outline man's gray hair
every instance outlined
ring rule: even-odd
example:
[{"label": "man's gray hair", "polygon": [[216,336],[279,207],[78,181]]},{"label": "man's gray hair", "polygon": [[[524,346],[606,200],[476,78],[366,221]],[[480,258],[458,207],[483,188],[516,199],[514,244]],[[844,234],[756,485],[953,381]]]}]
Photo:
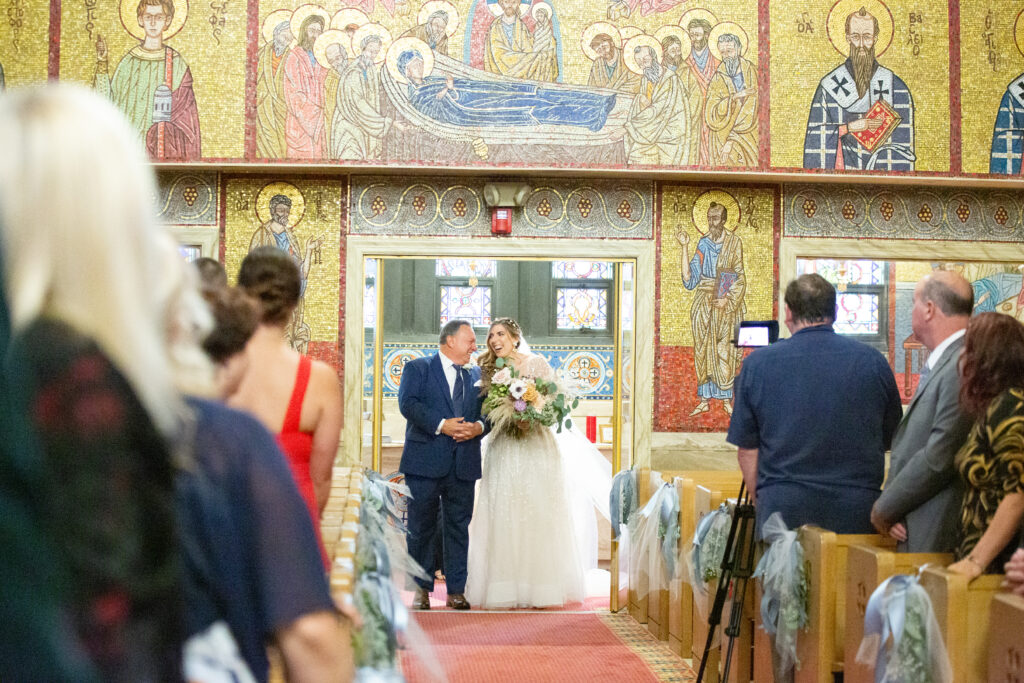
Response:
[{"label": "man's gray hair", "polygon": [[360,50],[364,50],[369,43],[374,42],[382,43],[381,37],[377,34],[371,34],[366,36],[361,40],[360,45]]},{"label": "man's gray hair", "polygon": [[437,10],[429,15],[425,23],[430,24],[435,18],[439,18],[443,19],[446,25],[448,21],[448,13],[443,10]]},{"label": "man's gray hair", "polygon": [[290,20],[284,20],[275,26],[273,33],[275,38],[281,33],[285,30],[290,28]]},{"label": "man's gray hair", "polygon": [[947,284],[934,277],[929,277],[925,282],[921,290],[921,300],[934,302],[944,315],[953,317],[960,316],[968,317],[972,315],[974,303],[974,294],[972,289],[967,297],[963,296]]},{"label": "man's gray hair", "polygon": [[439,345],[444,346],[447,342],[449,338],[455,336],[463,326],[471,326],[469,321],[461,319],[452,319],[442,327],[439,337]]}]

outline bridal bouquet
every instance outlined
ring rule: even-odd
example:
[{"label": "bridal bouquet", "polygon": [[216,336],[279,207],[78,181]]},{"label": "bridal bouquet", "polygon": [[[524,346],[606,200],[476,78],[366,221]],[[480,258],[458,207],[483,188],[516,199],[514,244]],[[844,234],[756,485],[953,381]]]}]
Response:
[{"label": "bridal bouquet", "polygon": [[496,370],[491,379],[491,384],[481,410],[490,420],[493,429],[517,435],[524,426],[532,427],[534,423],[549,427],[557,424],[559,433],[564,425],[571,428],[571,420],[566,418],[578,404],[578,399],[567,395],[555,382],[537,378],[524,377],[502,358],[498,358],[495,363]]}]

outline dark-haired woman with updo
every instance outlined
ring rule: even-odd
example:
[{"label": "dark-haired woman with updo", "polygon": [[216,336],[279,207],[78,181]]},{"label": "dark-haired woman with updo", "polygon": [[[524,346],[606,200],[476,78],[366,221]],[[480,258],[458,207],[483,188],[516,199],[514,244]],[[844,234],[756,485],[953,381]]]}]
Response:
[{"label": "dark-haired woman with updo", "polygon": [[948,568],[973,578],[983,573],[999,573],[1016,548],[1015,542],[1024,512],[1024,326],[1010,315],[989,312],[976,315],[968,324],[961,363],[962,373],[960,403],[965,412],[976,419],[967,441],[955,457],[955,465],[966,486],[961,512],[959,545],[955,553],[957,561]]},{"label": "dark-haired woman with updo", "polygon": [[332,471],[338,445],[342,420],[340,385],[335,370],[324,363],[302,355],[287,344],[285,330],[299,301],[301,284],[298,264],[289,254],[273,246],[255,248],[243,260],[238,277],[238,285],[261,305],[260,323],[246,348],[249,365],[238,389],[229,399],[230,406],[250,411],[273,432],[287,457],[300,492],[308,505],[320,541],[319,522],[330,491]]}]

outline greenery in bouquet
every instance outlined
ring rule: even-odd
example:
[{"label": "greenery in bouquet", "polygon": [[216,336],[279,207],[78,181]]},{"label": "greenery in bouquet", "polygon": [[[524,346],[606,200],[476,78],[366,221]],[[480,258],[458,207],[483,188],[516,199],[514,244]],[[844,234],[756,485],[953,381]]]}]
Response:
[{"label": "greenery in bouquet", "polygon": [[482,411],[490,420],[492,428],[515,436],[528,431],[537,424],[547,427],[558,425],[559,433],[564,425],[571,429],[570,413],[578,404],[578,399],[570,395],[555,382],[533,377],[524,377],[502,357],[495,360],[495,369],[488,393],[484,400]]}]

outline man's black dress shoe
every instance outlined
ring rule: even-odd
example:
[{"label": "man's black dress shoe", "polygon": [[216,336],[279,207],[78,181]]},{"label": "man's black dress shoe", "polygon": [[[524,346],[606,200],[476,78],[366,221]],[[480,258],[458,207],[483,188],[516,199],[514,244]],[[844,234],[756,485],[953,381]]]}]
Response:
[{"label": "man's black dress shoe", "polygon": [[423,588],[417,587],[412,605],[412,609],[417,610],[430,610],[430,605],[429,592]]},{"label": "man's black dress shoe", "polygon": [[448,595],[446,603],[448,607],[458,610],[470,610],[470,605],[463,594],[459,593],[460,594],[452,594]]}]

